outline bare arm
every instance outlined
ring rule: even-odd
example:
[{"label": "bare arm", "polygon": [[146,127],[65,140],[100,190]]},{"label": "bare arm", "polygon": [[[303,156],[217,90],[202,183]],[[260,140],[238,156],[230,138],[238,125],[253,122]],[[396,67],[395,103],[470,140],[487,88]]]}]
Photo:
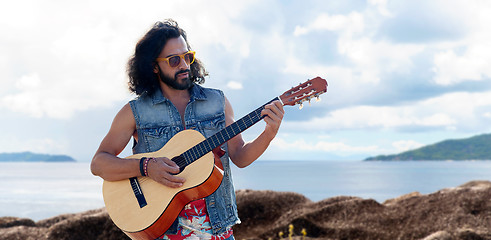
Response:
[{"label": "bare arm", "polygon": [[[278,132],[284,114],[284,110],[282,105],[279,101],[275,101],[267,105],[260,115],[265,115],[264,120],[266,124],[265,130],[255,139],[251,142],[245,143],[240,134],[228,141],[229,156],[235,165],[241,168],[245,167],[249,165],[262,155]],[[227,98],[226,101],[225,111],[226,123],[227,126],[234,122],[234,115],[232,107]]]},{"label": "bare arm", "polygon": [[110,129],[106,136],[104,138],[91,162],[91,170],[93,174],[109,181],[121,180],[132,177],[139,176],[139,161],[136,159],[121,159],[116,156],[121,153],[133,135],[136,129],[136,125],[132,113],[130,105],[126,104],[118,113],[114,119]]},{"label": "bare arm", "polygon": [[[109,131],[101,143],[92,160],[91,165],[91,170],[93,174],[109,181],[114,181],[126,179],[137,176],[141,176],[139,163],[141,159],[125,159],[117,157],[124,149],[127,144],[136,131],[136,125],[130,105],[126,104],[119,112],[114,119]],[[175,163],[166,158],[158,158],[157,161],[150,161],[148,168],[148,176],[158,182],[171,187],[179,187],[184,181],[184,179],[176,177],[168,173],[178,173],[179,169]]]}]

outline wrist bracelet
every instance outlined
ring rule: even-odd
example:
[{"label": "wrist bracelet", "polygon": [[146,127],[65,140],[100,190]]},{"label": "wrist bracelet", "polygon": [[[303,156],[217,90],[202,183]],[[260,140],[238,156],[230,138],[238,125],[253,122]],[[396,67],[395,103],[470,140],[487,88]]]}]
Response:
[{"label": "wrist bracelet", "polygon": [[149,161],[153,159],[154,158],[146,158],[143,165],[144,174],[146,174],[143,176],[148,176],[148,165]]},{"label": "wrist bracelet", "polygon": [[146,157],[142,157],[140,160],[139,167],[140,165],[140,173],[142,176],[146,176],[144,168],[144,163],[147,158]]}]

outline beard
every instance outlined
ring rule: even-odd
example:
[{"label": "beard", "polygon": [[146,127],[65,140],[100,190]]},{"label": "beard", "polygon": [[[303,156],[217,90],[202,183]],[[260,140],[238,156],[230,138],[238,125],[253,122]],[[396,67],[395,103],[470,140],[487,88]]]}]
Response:
[{"label": "beard", "polygon": [[181,70],[176,73],[175,72],[174,78],[166,76],[167,75],[163,74],[159,66],[159,79],[164,83],[170,87],[177,90],[184,90],[188,89],[192,87],[193,83],[189,77],[178,80],[178,76],[176,75],[183,73],[190,73],[190,69],[182,70]]}]

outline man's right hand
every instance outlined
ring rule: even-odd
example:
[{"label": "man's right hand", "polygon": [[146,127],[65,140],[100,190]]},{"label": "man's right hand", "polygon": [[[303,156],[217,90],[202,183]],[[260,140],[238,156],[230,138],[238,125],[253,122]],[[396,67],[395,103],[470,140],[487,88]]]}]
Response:
[{"label": "man's right hand", "polygon": [[147,175],[152,179],[157,182],[169,187],[173,188],[177,188],[182,186],[186,179],[174,175],[180,173],[179,166],[175,162],[165,157],[160,158],[153,158],[153,160],[149,161],[147,169]]}]

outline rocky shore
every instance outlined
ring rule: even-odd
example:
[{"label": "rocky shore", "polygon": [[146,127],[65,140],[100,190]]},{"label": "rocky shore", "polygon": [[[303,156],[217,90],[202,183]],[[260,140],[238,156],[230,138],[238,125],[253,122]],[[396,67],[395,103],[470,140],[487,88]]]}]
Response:
[{"label": "rocky shore", "polygon": [[[235,239],[401,239],[445,240],[450,239],[491,239],[491,181],[473,181],[457,187],[445,189],[429,194],[412,193],[379,203],[374,200],[348,196],[341,196],[313,202],[299,194],[284,192],[241,190],[237,191],[238,212],[243,223],[234,227]],[[0,239],[7,240],[112,240],[129,239],[120,230],[115,227],[104,209],[98,209],[76,214],[66,214],[35,222],[33,220],[13,217],[0,217]]]}]

